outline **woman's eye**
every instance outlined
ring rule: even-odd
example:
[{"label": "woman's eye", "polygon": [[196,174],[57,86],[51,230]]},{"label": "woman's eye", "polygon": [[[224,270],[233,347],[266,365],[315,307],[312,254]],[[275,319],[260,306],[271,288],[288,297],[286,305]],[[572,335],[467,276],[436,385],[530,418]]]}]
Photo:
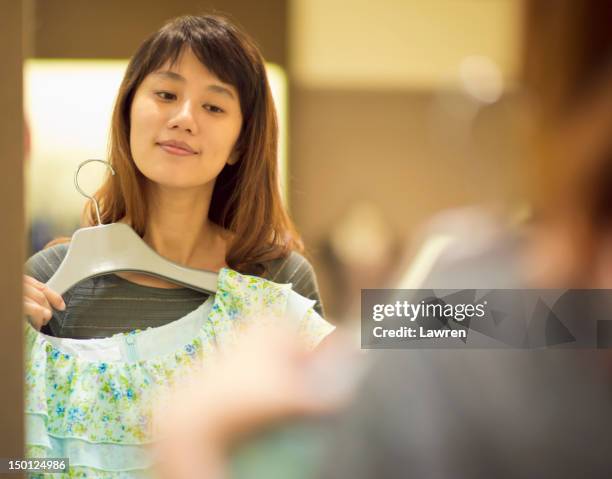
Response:
[{"label": "woman's eye", "polygon": [[224,110],[214,105],[208,104],[204,104],[206,105],[203,105],[205,109],[213,113],[223,113],[224,111]]},{"label": "woman's eye", "polygon": [[154,93],[163,100],[172,100],[176,99],[176,95],[172,93],[164,91],[159,91]]}]

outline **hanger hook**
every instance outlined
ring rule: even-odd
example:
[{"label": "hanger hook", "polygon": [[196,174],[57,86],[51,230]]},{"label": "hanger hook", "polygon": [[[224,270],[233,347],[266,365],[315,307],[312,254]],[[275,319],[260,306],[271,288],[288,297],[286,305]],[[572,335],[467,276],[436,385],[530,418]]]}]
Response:
[{"label": "hanger hook", "polygon": [[102,225],[101,220],[98,202],[94,197],[87,194],[81,189],[78,183],[78,175],[81,168],[86,164],[92,162],[98,162],[102,163],[110,169],[113,176],[116,173],[110,163],[104,160],[96,159],[88,159],[81,163],[80,164],[75,172],[74,181],[75,186],[78,192],[90,200],[94,203],[98,224],[100,226]]}]

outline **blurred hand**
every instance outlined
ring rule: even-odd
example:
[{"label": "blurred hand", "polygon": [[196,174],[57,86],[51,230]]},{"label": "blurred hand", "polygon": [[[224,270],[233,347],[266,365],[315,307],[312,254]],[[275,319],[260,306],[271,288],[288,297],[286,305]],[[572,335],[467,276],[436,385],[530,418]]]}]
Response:
[{"label": "blurred hand", "polygon": [[30,276],[24,275],[23,285],[24,295],[24,299],[23,303],[24,313],[29,319],[32,326],[38,330],[44,325],[48,323],[52,317],[52,307],[62,311],[66,308],[64,301],[60,295],[53,291],[44,284]]},{"label": "blurred hand", "polygon": [[[252,327],[238,339],[231,350],[227,351],[171,393],[156,411],[155,423],[162,441],[158,444],[157,453],[162,462],[160,469],[161,476],[175,479],[203,477],[223,477],[225,457],[228,448],[233,442],[263,425],[292,416],[320,414],[333,411],[345,401],[346,394],[330,394],[330,389],[319,382],[321,358],[330,357],[328,351],[338,346],[331,341],[321,350],[307,351],[295,333],[278,327],[278,322],[276,326]],[[328,364],[327,368],[334,368],[334,364]]]}]

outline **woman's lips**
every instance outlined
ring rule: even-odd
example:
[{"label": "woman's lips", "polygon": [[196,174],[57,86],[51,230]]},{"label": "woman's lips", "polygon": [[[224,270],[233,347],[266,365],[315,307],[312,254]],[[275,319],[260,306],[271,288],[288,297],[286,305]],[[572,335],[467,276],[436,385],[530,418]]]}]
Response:
[{"label": "woman's lips", "polygon": [[184,156],[190,156],[195,154],[195,153],[176,146],[173,146],[165,144],[159,144],[157,145],[161,148],[166,152],[173,155]]}]

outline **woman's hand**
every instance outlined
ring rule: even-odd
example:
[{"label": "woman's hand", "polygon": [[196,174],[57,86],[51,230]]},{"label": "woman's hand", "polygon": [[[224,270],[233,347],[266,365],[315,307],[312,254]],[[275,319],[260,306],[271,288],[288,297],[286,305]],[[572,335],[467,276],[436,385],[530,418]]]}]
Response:
[{"label": "woman's hand", "polygon": [[29,317],[30,322],[38,331],[44,325],[48,323],[52,317],[52,308],[63,311],[65,308],[65,303],[61,296],[39,281],[29,275],[24,275],[24,283],[23,287],[24,293],[24,301],[23,305],[25,315]]}]

